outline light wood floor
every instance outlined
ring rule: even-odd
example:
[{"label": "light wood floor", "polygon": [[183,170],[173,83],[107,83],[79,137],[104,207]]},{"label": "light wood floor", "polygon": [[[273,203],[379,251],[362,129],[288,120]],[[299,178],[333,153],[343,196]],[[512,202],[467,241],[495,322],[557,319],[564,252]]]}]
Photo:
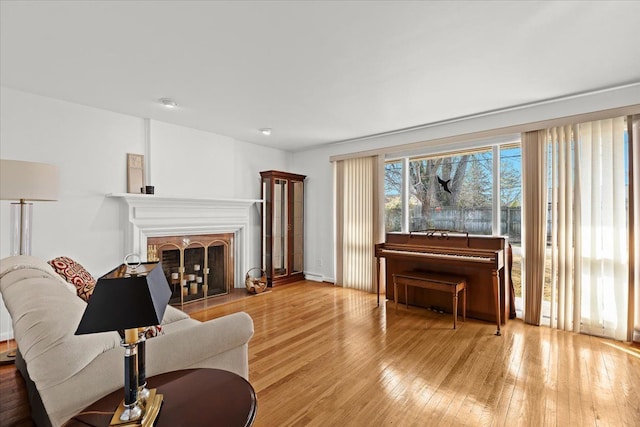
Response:
[{"label": "light wood floor", "polygon": [[[247,311],[254,318],[255,334],[250,343],[250,380],[257,392],[258,404],[257,427],[298,426],[640,426],[640,350],[609,340],[526,325],[519,320],[511,320],[503,327],[503,337],[494,337],[495,327],[490,323],[468,320],[453,331],[451,316],[413,307],[394,313],[392,302],[377,309],[375,295],[314,282],[300,282],[273,289],[271,293],[234,301],[192,313],[192,317],[205,320],[238,311]],[[15,413],[21,399],[6,397],[15,391],[26,400],[18,379],[11,380],[10,368],[2,367],[0,371],[1,426],[26,425]]]}]

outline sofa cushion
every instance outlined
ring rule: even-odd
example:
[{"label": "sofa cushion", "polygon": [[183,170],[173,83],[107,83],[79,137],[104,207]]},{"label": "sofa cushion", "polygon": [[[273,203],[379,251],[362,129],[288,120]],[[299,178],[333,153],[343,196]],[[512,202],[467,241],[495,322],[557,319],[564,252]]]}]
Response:
[{"label": "sofa cushion", "polygon": [[68,257],[63,256],[52,259],[48,262],[58,274],[68,282],[74,285],[78,296],[86,302],[87,302],[92,294],[96,284],[96,281],[90,273],[79,263]]}]

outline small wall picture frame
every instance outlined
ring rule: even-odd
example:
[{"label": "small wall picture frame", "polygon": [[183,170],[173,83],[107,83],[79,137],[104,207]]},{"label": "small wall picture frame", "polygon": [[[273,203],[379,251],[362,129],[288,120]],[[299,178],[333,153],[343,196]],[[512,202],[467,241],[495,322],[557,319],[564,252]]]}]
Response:
[{"label": "small wall picture frame", "polygon": [[145,186],[144,155],[137,154],[127,153],[127,193],[142,193]]}]

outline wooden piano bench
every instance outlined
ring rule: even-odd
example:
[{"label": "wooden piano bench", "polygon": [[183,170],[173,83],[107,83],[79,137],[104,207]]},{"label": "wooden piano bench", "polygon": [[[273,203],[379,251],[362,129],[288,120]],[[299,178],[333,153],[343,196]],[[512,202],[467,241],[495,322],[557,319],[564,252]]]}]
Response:
[{"label": "wooden piano bench", "polygon": [[463,321],[466,321],[466,278],[447,274],[412,271],[404,271],[402,272],[393,274],[394,294],[395,311],[397,312],[398,298],[398,285],[405,285],[405,301],[408,309],[408,287],[411,286],[452,293],[453,301],[453,329],[457,328],[458,302],[458,293],[462,290],[462,311]]}]

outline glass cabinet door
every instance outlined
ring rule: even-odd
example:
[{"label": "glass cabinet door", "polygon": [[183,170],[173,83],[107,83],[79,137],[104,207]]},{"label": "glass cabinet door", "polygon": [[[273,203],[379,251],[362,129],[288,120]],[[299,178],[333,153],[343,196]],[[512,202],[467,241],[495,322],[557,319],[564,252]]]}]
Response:
[{"label": "glass cabinet door", "polygon": [[288,224],[288,211],[287,207],[288,195],[288,181],[285,179],[274,179],[273,206],[273,242],[272,253],[273,273],[275,278],[288,275],[287,254],[287,243],[289,227]]}]

